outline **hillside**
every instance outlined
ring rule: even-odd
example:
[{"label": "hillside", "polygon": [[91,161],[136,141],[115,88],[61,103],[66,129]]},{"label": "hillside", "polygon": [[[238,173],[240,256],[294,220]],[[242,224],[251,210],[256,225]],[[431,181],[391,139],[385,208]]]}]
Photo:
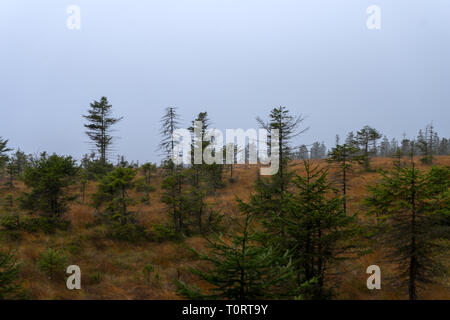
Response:
[{"label": "hillside", "polygon": [[[71,228],[67,231],[58,231],[54,234],[19,232],[11,234],[3,232],[0,242],[3,249],[12,250],[23,265],[20,276],[32,299],[181,299],[176,293],[173,281],[176,277],[205,289],[205,284],[200,282],[188,271],[188,267],[201,265],[188,248],[193,248],[198,251],[204,251],[205,240],[196,234],[181,241],[146,241],[136,244],[107,239],[103,226],[93,226],[95,210],[89,205],[90,197],[96,189],[96,182],[88,182],[85,204],[81,203],[80,197],[72,204],[66,217],[71,223]],[[407,291],[396,288],[396,282],[391,273],[393,267],[390,263],[381,261],[381,249],[353,260],[342,263],[335,277],[337,299],[407,299]],[[258,167],[249,165],[235,165],[233,174],[237,181],[233,183],[228,182],[223,189],[219,189],[215,197],[209,197],[207,202],[224,215],[223,225],[228,225],[230,217],[239,217],[235,197],[247,200],[252,192],[257,175]],[[50,280],[37,267],[40,256],[49,247],[62,250],[68,258],[68,263],[80,266],[82,273],[82,290],[67,291],[63,274]],[[160,200],[162,191],[160,186],[162,178],[158,171],[150,184],[157,189],[150,193],[150,204],[138,204],[132,208],[137,214],[138,219],[150,231],[155,224],[171,223],[165,206]],[[376,172],[362,172],[357,170],[351,180],[349,195],[349,213],[361,212],[358,219],[363,222],[370,218],[364,215],[364,208],[361,203],[367,194],[365,186],[379,181],[380,175]],[[443,278],[436,284],[430,284],[420,290],[420,297],[426,299],[450,299],[450,278]],[[382,290],[369,291],[366,287],[366,267],[373,264],[381,265],[382,272]],[[5,186],[0,189],[0,199],[4,199],[10,193],[15,199],[25,188],[21,181],[15,181],[13,190]],[[160,279],[153,278],[148,284],[142,272],[143,268],[150,263],[154,268]],[[373,168],[392,168],[392,158],[374,158]],[[450,156],[438,156],[435,163],[441,165],[450,165]],[[302,172],[301,162],[290,163],[300,176]],[[327,164],[322,160],[313,160],[321,165]],[[445,264],[450,265],[450,257],[446,256]],[[419,165],[421,169],[428,169],[423,165]]]}]

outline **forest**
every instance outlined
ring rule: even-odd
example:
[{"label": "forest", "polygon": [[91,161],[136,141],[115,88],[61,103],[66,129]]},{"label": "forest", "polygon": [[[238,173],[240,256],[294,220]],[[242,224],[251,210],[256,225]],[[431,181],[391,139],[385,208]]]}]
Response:
[{"label": "forest", "polygon": [[[160,127],[159,163],[141,163],[127,159],[124,154],[113,158],[114,126],[127,118],[115,115],[106,96],[91,103],[85,115],[80,115],[80,130],[84,130],[90,141],[85,155],[77,159],[72,156],[46,153],[28,154],[10,143],[6,132],[0,138],[0,299],[210,299],[233,300],[276,299],[320,300],[330,299],[450,299],[449,256],[450,232],[450,139],[439,136],[431,122],[418,130],[416,138],[390,138],[371,126],[363,124],[345,137],[336,136],[335,145],[327,147],[321,140],[310,144],[297,144],[307,128],[300,113],[282,106],[273,108],[269,114],[255,118],[255,125],[267,131],[278,130],[279,161],[277,173],[271,176],[260,175],[261,164],[249,164],[251,142],[247,141],[244,148],[233,146],[234,155],[242,154],[246,163],[224,163],[178,164],[172,161],[175,131],[185,125],[176,107],[162,109],[160,121],[152,124]],[[202,121],[201,138],[192,142],[191,151],[211,145],[208,133],[213,127],[213,121],[205,110],[187,123],[188,130],[194,134],[194,121]],[[68,290],[66,267],[77,265],[81,271],[81,290]],[[381,289],[369,289],[366,283],[368,266],[379,266],[381,273]],[[225,159],[228,148],[224,146],[222,150]]]}]

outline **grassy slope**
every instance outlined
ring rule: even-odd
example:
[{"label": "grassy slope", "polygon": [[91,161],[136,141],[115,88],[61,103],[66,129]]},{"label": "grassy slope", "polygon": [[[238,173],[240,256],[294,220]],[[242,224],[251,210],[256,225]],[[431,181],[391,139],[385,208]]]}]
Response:
[{"label": "grassy slope", "polygon": [[[197,281],[187,270],[188,266],[199,265],[187,248],[192,247],[198,250],[203,250],[204,240],[199,237],[191,237],[182,243],[166,242],[161,243],[149,242],[136,245],[113,241],[106,239],[101,228],[85,228],[86,224],[93,221],[93,208],[76,202],[67,215],[73,226],[69,232],[59,232],[55,235],[33,234],[23,233],[18,241],[4,237],[0,242],[1,248],[9,248],[15,251],[18,258],[23,261],[22,278],[33,299],[178,299],[173,283],[173,279],[179,277],[190,283]],[[393,266],[381,261],[382,252],[379,250],[353,261],[342,264],[334,281],[340,295],[336,298],[357,299],[406,299],[406,291],[396,288],[394,279],[390,279]],[[64,278],[49,280],[37,268],[37,261],[41,253],[49,246],[63,249],[69,258],[69,263],[79,265],[82,271],[82,290],[66,290]],[[214,203],[226,215],[238,215],[234,200],[236,196],[245,199],[249,197],[256,174],[256,167],[241,165],[236,167],[234,174],[238,179],[237,183],[227,185],[225,189],[219,191]],[[161,191],[159,187],[162,178],[156,177],[152,184],[156,186],[158,191],[151,193],[151,205],[146,206],[140,205],[135,208],[141,221],[148,226],[168,220],[164,205],[159,202]],[[366,194],[365,185],[376,182],[379,176],[376,172],[362,173],[356,172],[351,184],[349,209],[352,213],[360,209],[360,203]],[[423,299],[450,299],[450,280],[441,278],[438,284],[430,285],[422,289],[419,294]],[[365,270],[370,264],[379,264],[382,270],[382,290],[369,291],[365,285],[367,277]],[[161,277],[159,281],[153,280],[149,287],[145,281],[141,271],[146,264],[152,264]],[[388,168],[392,166],[392,159],[380,158],[373,161],[374,168]],[[5,187],[0,190],[0,199],[9,193],[18,194],[24,188],[20,182],[16,182],[16,187],[12,192]],[[450,165],[450,157],[437,157],[437,164]],[[293,167],[301,174],[301,163],[294,163]],[[88,196],[96,189],[92,183],[88,188]],[[316,161],[323,166],[325,161]],[[197,283],[201,287],[205,286],[201,283]]]}]

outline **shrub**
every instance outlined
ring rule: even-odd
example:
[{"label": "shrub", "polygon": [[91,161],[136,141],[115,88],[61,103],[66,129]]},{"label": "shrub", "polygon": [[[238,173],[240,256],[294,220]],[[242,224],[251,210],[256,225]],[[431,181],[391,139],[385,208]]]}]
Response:
[{"label": "shrub", "polygon": [[39,269],[47,275],[49,279],[53,279],[56,276],[62,273],[64,269],[64,265],[66,264],[67,260],[66,256],[60,251],[49,248],[45,252],[41,254],[38,264]]}]

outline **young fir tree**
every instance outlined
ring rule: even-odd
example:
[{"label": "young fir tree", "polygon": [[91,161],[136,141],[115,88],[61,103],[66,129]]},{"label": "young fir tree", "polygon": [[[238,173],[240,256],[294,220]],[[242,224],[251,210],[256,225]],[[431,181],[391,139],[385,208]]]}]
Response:
[{"label": "young fir tree", "polygon": [[0,252],[0,300],[21,299],[25,297],[19,278],[19,274],[21,265],[17,261],[11,253]]},{"label": "young fir tree", "polygon": [[87,115],[82,115],[89,123],[84,125],[87,130],[86,133],[93,144],[100,157],[100,163],[104,166],[107,164],[108,154],[111,148],[113,141],[112,130],[112,126],[124,118],[123,117],[115,118],[112,115],[112,105],[110,105],[106,97],[102,97],[99,101],[95,101],[90,104],[90,108]]},{"label": "young fir tree", "polygon": [[292,151],[292,140],[299,135],[307,130],[307,128],[300,130],[300,125],[304,119],[300,116],[291,115],[288,109],[282,106],[278,108],[273,108],[271,111],[268,122],[263,121],[261,118],[257,118],[257,121],[261,127],[267,131],[269,138],[268,144],[270,148],[271,130],[278,130],[279,169],[278,172],[273,178],[279,193],[282,193],[287,190],[292,174],[288,169],[288,163],[291,157]]},{"label": "young fir tree", "polygon": [[153,174],[156,173],[157,169],[157,168],[156,164],[148,163],[146,163],[141,166],[141,170],[144,176],[144,180],[147,185],[150,185]]},{"label": "young fir tree", "polygon": [[49,280],[55,279],[55,276],[62,275],[64,270],[64,266],[67,262],[67,257],[61,251],[49,248],[44,252],[42,253],[40,258],[38,262],[38,266],[40,270],[46,274]]},{"label": "young fir tree", "polygon": [[366,198],[366,203],[371,209],[371,213],[383,218],[382,229],[378,237],[387,249],[387,257],[396,264],[399,281],[403,286],[408,287],[409,299],[413,300],[417,299],[420,286],[431,281],[446,270],[441,258],[448,250],[444,243],[449,240],[450,230],[449,220],[450,212],[450,167],[433,167],[426,173],[416,168],[415,164],[412,159],[409,166],[396,166],[390,171],[382,171],[382,181],[375,185],[367,187],[370,195]]},{"label": "young fir tree", "polygon": [[355,139],[356,144],[361,147],[362,154],[364,159],[363,164],[366,171],[370,170],[370,157],[376,154],[377,146],[376,141],[381,138],[381,134],[375,129],[369,126],[365,126],[365,127],[358,131],[357,132]]},{"label": "young fir tree", "polygon": [[175,131],[179,128],[179,122],[180,118],[177,111],[177,107],[167,107],[160,121],[160,134],[162,138],[159,147],[163,152],[164,160],[167,161],[172,158],[176,142],[174,135]]},{"label": "young fir tree", "polygon": [[[200,112],[194,121],[192,121],[192,125],[188,129],[191,133],[193,137],[193,141],[191,145],[191,159],[192,163],[190,175],[192,177],[191,184],[195,187],[199,187],[202,183],[202,182],[210,184],[213,188],[216,183],[209,183],[212,181],[208,181],[208,169],[209,165],[204,162],[203,155],[206,148],[210,145],[211,141],[206,141],[206,139],[211,122],[208,116],[207,112]],[[201,158],[201,163],[195,163],[195,157],[197,153]],[[197,125],[201,125],[198,128]]]},{"label": "young fir tree", "polygon": [[17,165],[17,163],[13,157],[11,157],[8,162],[6,166],[7,181],[7,185],[8,185],[10,189],[14,188],[14,182],[15,178],[19,175],[19,168]]},{"label": "young fir tree", "polygon": [[210,293],[203,293],[197,288],[189,286],[180,280],[176,281],[179,294],[190,299],[216,299],[247,300],[282,297],[286,295],[283,289],[283,285],[291,276],[291,267],[286,255],[281,258],[277,256],[271,248],[266,248],[257,244],[256,234],[251,227],[251,215],[247,213],[243,222],[240,226],[240,232],[227,239],[221,235],[217,236],[212,240],[208,239],[208,247],[211,251],[207,254],[201,254],[197,253],[200,259],[211,264],[211,268],[205,271],[191,267],[190,271],[204,281],[208,282],[211,286]]},{"label": "young fir tree", "polygon": [[31,213],[38,212],[41,216],[42,221],[50,228],[48,231],[53,231],[61,221],[62,216],[68,209],[68,204],[76,198],[71,191],[71,186],[75,184],[79,170],[75,161],[71,157],[59,156],[55,154],[48,156],[44,152],[32,165],[25,170],[23,179],[26,186],[32,189],[30,192],[24,192],[20,199],[22,208],[30,211]]},{"label": "young fir tree", "polygon": [[349,187],[349,180],[353,171],[353,165],[356,163],[361,163],[363,159],[359,154],[360,150],[359,148],[345,144],[341,145],[337,145],[329,152],[327,161],[338,169],[335,175],[335,179],[337,180],[342,193],[343,210],[346,215],[347,212],[347,195]]},{"label": "young fir tree", "polygon": [[438,146],[439,142],[438,143],[439,138],[437,136],[436,132],[434,131],[434,127],[432,123],[427,125],[425,129],[425,133],[421,130],[419,130],[416,144],[422,156],[421,162],[425,164],[432,164],[434,159],[434,155],[436,154],[436,150]]},{"label": "young fir tree", "polygon": [[184,236],[185,234],[185,208],[186,198],[184,189],[185,179],[185,175],[180,164],[174,163],[173,158],[176,146],[176,142],[174,134],[179,125],[179,117],[176,108],[170,107],[166,109],[164,114],[160,121],[161,125],[160,132],[162,138],[160,146],[164,153],[164,162],[165,176],[162,182],[163,193],[160,200],[167,205],[170,210],[170,214],[173,221],[173,227],[176,232]]},{"label": "young fir tree", "polygon": [[144,229],[137,224],[134,212],[129,211],[129,207],[135,203],[134,199],[130,196],[129,191],[135,187],[134,179],[136,175],[136,171],[132,168],[127,168],[119,167],[106,175],[99,183],[97,192],[93,196],[93,204],[97,210],[104,205],[103,214],[104,220],[110,228],[110,236],[119,240],[135,241],[144,236]]},{"label": "young fir tree", "polygon": [[313,166],[310,162],[305,160],[304,164],[305,174],[301,176],[296,176],[294,182],[297,192],[286,196],[283,200],[283,208],[284,214],[276,217],[273,221],[274,224],[284,227],[284,235],[275,240],[284,248],[291,251],[292,261],[296,274],[296,279],[299,286],[303,283],[310,283],[310,287],[302,293],[306,298],[321,299],[331,297],[331,284],[327,282],[327,277],[338,261],[345,258],[345,253],[354,247],[349,240],[356,231],[353,216],[347,216],[342,209],[342,200],[337,196],[335,191],[327,179],[328,173],[327,169],[321,168],[317,165]]},{"label": "young fir tree", "polygon": [[4,167],[7,162],[8,162],[9,158],[10,157],[6,154],[11,151],[13,150],[7,147],[8,141],[9,140],[2,139],[0,136],[0,174]]}]

